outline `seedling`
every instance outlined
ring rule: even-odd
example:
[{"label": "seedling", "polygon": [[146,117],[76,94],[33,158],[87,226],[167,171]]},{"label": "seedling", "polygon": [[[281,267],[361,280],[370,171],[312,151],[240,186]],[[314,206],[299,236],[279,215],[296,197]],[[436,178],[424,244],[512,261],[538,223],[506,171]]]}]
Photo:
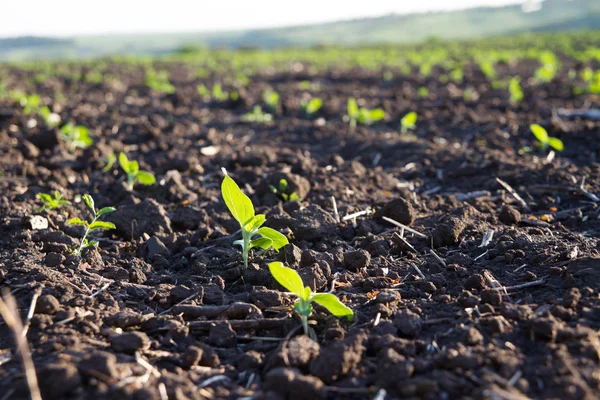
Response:
[{"label": "seedling", "polygon": [[408,113],[401,119],[401,133],[407,133],[409,129],[415,129],[417,120],[418,117],[416,112],[413,111]]},{"label": "seedling", "polygon": [[354,315],[352,310],[341,302],[336,296],[330,293],[313,293],[310,288],[304,285],[300,276],[295,270],[284,266],[281,262],[273,262],[268,265],[271,273],[277,282],[282,286],[297,296],[298,300],[294,305],[294,309],[300,314],[305,335],[309,336],[308,319],[312,314],[313,308],[311,303],[314,302],[324,307],[335,316],[339,318],[345,317],[352,321]]},{"label": "seedling", "polygon": [[259,247],[265,250],[272,248],[277,251],[282,247],[289,243],[287,237],[272,228],[262,226],[265,221],[265,215],[261,214],[255,215],[254,207],[249,197],[243,193],[233,179],[228,176],[224,169],[225,175],[221,188],[222,196],[229,210],[234,218],[240,225],[243,239],[234,241],[233,244],[241,246],[244,266],[248,268],[248,257],[250,249],[255,247]]},{"label": "seedling", "polygon": [[145,84],[151,89],[161,93],[171,94],[175,92],[175,88],[170,82],[168,78],[168,71],[161,71],[157,72],[151,69],[146,72]]},{"label": "seedling", "polygon": [[103,168],[102,170],[103,172],[107,172],[111,170],[116,162],[117,160],[116,154],[112,153],[106,157],[106,164]]},{"label": "seedling", "polygon": [[348,101],[347,108],[349,124],[353,128],[356,126],[357,122],[364,125],[370,125],[374,122],[379,121],[385,117],[385,113],[383,109],[378,108],[371,110],[363,107],[359,107],[355,99],[351,97]]},{"label": "seedling", "polygon": [[564,147],[563,142],[559,139],[555,137],[550,137],[545,129],[541,126],[537,124],[530,125],[530,129],[538,141],[542,151],[546,151],[548,146],[557,151],[563,151]]},{"label": "seedling", "polygon": [[43,203],[42,208],[41,206],[40,211],[52,209],[59,209],[62,205],[71,204],[69,201],[62,199],[62,196],[59,191],[54,191],[54,197],[47,193],[38,193],[36,197]]},{"label": "seedling", "polygon": [[510,80],[508,88],[510,95],[510,102],[512,103],[516,103],[520,102],[523,98],[524,96],[523,91],[520,84],[520,78],[518,77],[514,77]]},{"label": "seedling", "polygon": [[60,122],[61,121],[61,117],[57,114],[52,112],[49,107],[45,106],[44,106],[39,110],[39,114],[43,119],[47,127],[50,128],[56,127]]},{"label": "seedling", "polygon": [[255,107],[254,105],[253,111],[245,114],[243,118],[245,121],[250,122],[260,122],[260,123],[272,121],[273,118],[271,114],[264,112],[260,106],[256,105]]},{"label": "seedling", "polygon": [[138,182],[144,185],[150,185],[154,184],[156,180],[154,175],[151,172],[139,170],[139,163],[134,160],[129,160],[125,153],[121,152],[119,155],[119,163],[124,172],[127,174],[127,184],[129,191],[133,190],[134,184]]},{"label": "seedling", "polygon": [[309,116],[311,116],[317,112],[322,106],[323,102],[321,98],[314,98],[309,101],[304,100],[301,104],[303,108],[305,113]]},{"label": "seedling", "polygon": [[279,100],[280,97],[278,93],[274,91],[271,90],[267,91],[263,94],[263,100],[269,109],[274,113],[277,111]]},{"label": "seedling", "polygon": [[94,231],[115,229],[116,227],[113,223],[99,220],[99,218],[106,214],[116,211],[115,207],[106,207],[96,210],[93,198],[88,194],[81,196],[85,203],[91,210],[93,214],[93,218],[90,222],[77,218],[72,218],[66,223],[71,226],[77,225],[85,227],[85,232],[79,246],[72,251],[76,256],[81,256],[83,250],[90,247],[98,247],[98,241],[88,239],[88,235]]},{"label": "seedling", "polygon": [[64,140],[69,144],[69,148],[72,152],[79,148],[85,149],[93,144],[93,140],[89,137],[89,130],[85,126],[79,125],[76,126],[72,123],[68,123],[61,128],[60,133],[60,137]]},{"label": "seedling", "polygon": [[215,100],[219,102],[223,102],[227,100],[229,98],[229,94],[225,91],[223,89],[221,83],[217,83],[213,85],[212,90],[212,96]]},{"label": "seedling", "polygon": [[292,192],[291,194],[287,194],[288,183],[286,179],[281,179],[278,186],[269,185],[270,190],[275,194],[281,198],[285,202],[297,201],[301,199],[296,192]]}]

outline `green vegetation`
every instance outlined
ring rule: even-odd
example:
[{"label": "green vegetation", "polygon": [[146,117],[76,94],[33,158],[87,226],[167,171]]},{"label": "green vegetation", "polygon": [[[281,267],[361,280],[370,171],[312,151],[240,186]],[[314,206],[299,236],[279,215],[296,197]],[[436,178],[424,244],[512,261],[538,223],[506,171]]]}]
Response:
[{"label": "green vegetation", "polygon": [[541,146],[542,151],[546,151],[550,147],[557,151],[563,151],[564,147],[563,142],[559,139],[555,137],[550,137],[545,129],[541,126],[537,124],[533,124],[529,126],[531,131],[539,142],[540,148]]},{"label": "green vegetation", "polygon": [[262,226],[265,221],[265,215],[261,214],[255,215],[254,207],[249,197],[243,193],[233,179],[226,174],[223,180],[221,187],[222,196],[230,212],[234,218],[240,225],[242,235],[242,239],[234,241],[233,244],[241,246],[244,266],[248,268],[248,257],[250,249],[257,247],[266,250],[272,248],[277,251],[282,247],[289,243],[287,238],[279,232],[271,228]]},{"label": "green vegetation", "polygon": [[288,187],[288,183],[286,179],[281,179],[277,187],[273,186],[274,185],[269,185],[270,190],[284,201],[284,202],[297,201],[301,200],[297,193],[293,192],[288,194],[287,191]]},{"label": "green vegetation", "polygon": [[520,82],[521,81],[519,77],[514,77],[509,81],[508,90],[509,88],[510,98],[510,102],[513,103],[517,103],[521,101],[523,99],[524,95],[523,91],[521,87]]},{"label": "green vegetation", "polygon": [[171,84],[169,80],[167,71],[158,71],[158,72],[153,69],[146,70],[145,84],[150,88],[156,92],[170,94],[175,92],[175,87]]},{"label": "green vegetation", "polygon": [[353,316],[353,311],[345,305],[334,295],[330,293],[313,293],[310,288],[304,285],[300,276],[295,270],[284,266],[281,262],[271,262],[268,266],[271,273],[275,279],[279,284],[298,297],[298,301],[294,304],[294,308],[301,317],[303,327],[306,335],[309,335],[308,323],[308,319],[312,314],[313,309],[312,304],[314,302],[324,307],[335,316],[339,318],[345,317],[352,322]]},{"label": "green vegetation", "polygon": [[383,109],[379,108],[373,109],[371,110],[363,107],[359,107],[355,98],[349,98],[347,105],[347,115],[350,125],[353,129],[356,126],[357,122],[363,125],[370,125],[381,120],[385,117],[385,113]]},{"label": "green vegetation", "polygon": [[415,129],[417,120],[418,117],[416,112],[413,111],[406,114],[401,120],[401,133],[407,133],[409,129]]},{"label": "green vegetation", "polygon": [[127,175],[127,186],[130,191],[133,190],[134,184],[138,182],[144,185],[153,185],[156,181],[155,176],[151,172],[145,171],[141,171],[139,168],[139,163],[134,160],[129,160],[125,153],[121,152],[119,155],[119,163],[122,169]]},{"label": "green vegetation", "polygon": [[280,96],[277,92],[272,90],[267,90],[263,95],[263,100],[272,113],[276,113],[279,103]]},{"label": "green vegetation", "polygon": [[249,112],[244,115],[243,119],[248,122],[257,122],[262,123],[272,121],[273,117],[272,115],[263,111],[261,106],[258,105],[254,106],[254,107],[252,112]]},{"label": "green vegetation", "polygon": [[74,255],[81,256],[84,249],[98,246],[98,242],[94,240],[89,240],[88,235],[95,231],[116,229],[116,227],[113,223],[99,220],[103,215],[116,211],[115,207],[104,207],[97,210],[93,199],[91,195],[86,194],[81,197],[85,203],[92,212],[93,216],[92,221],[83,220],[79,218],[71,218],[67,223],[68,225],[75,226],[82,226],[85,228],[85,232],[81,240],[80,245],[72,250]]},{"label": "green vegetation", "polygon": [[93,140],[89,135],[89,130],[85,126],[79,125],[76,126],[72,123],[66,123],[60,130],[60,135],[61,139],[68,143],[70,151],[75,151],[78,147],[83,149],[87,148],[93,144]]},{"label": "green vegetation", "polygon": [[68,201],[63,199],[61,193],[58,191],[54,191],[54,196],[49,194],[40,192],[36,196],[43,204],[39,210],[41,211],[60,208],[63,205],[72,204]]},{"label": "green vegetation", "polygon": [[301,105],[306,115],[310,117],[311,116],[318,112],[322,106],[323,102],[321,98],[314,98],[309,100],[305,100],[301,102]]}]

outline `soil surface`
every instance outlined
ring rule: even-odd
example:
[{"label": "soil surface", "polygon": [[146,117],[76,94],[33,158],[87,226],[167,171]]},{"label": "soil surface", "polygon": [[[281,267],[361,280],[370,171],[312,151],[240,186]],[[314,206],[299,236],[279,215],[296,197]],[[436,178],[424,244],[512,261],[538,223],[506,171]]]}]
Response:
[{"label": "soil surface", "polygon": [[[598,96],[570,94],[567,71],[578,63],[564,58],[561,72],[552,83],[523,84],[525,97],[518,105],[509,104],[507,90],[493,89],[476,66],[466,68],[462,84],[439,83],[437,68],[429,78],[412,75],[383,80],[381,72],[329,70],[315,75],[297,63],[286,72],[255,74],[236,102],[204,101],[195,87],[201,81],[210,87],[220,76],[197,79],[182,65],[164,65],[177,92],[169,95],[152,92],[144,85],[140,67],[109,63],[104,73],[114,78],[93,84],[56,77],[36,85],[35,90],[64,120],[87,126],[95,144],[71,153],[55,130],[32,124],[17,104],[5,99],[0,104],[0,285],[16,297],[23,321],[34,304],[27,334],[44,399],[200,399],[204,398],[321,399],[421,398],[426,399],[595,399],[600,391],[600,295],[599,208],[594,193],[600,193],[599,130],[597,122],[553,117],[555,108],[600,107]],[[291,244],[279,252],[253,253],[246,271],[238,248],[232,246],[238,228],[219,194],[224,166],[272,226],[288,236]],[[338,320],[317,306],[311,320],[316,342],[303,335],[291,307],[294,301],[269,275],[266,263],[278,259],[298,270],[312,290],[333,292],[356,313],[354,321]],[[91,193],[99,207],[115,206],[118,210],[107,217],[118,229],[97,235],[100,245],[79,258],[69,253],[83,235],[80,228],[65,225],[69,217],[90,217],[77,195]],[[0,324],[0,399],[24,399],[30,396],[9,329]],[[157,184],[128,191],[119,167],[103,172],[109,154],[123,151],[157,176]],[[343,119],[351,95],[368,107],[383,107],[387,114],[383,122],[351,129]],[[243,119],[270,86],[282,96],[272,122],[250,123]],[[538,150],[528,127],[537,122],[565,142],[565,150],[552,157]],[[40,211],[36,193],[59,191],[73,203],[56,210]],[[302,200],[285,203],[268,189],[283,177]],[[308,93],[322,98],[325,106],[312,118],[305,117],[299,102]],[[531,61],[497,68],[501,76],[533,74]],[[14,87],[32,91],[26,84],[32,72],[7,66]],[[413,110],[420,114],[415,131],[399,134],[399,118]],[[60,104],[52,100],[57,89],[69,94]],[[385,221],[385,216],[410,227],[404,230]],[[314,85],[308,91],[300,84],[308,78]],[[428,87],[429,95],[420,97],[417,88]]]}]

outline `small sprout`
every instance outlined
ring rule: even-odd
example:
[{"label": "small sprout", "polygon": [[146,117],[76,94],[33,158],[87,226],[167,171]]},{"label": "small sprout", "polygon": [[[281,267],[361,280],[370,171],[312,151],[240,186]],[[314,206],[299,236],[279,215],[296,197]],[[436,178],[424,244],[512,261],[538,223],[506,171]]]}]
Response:
[{"label": "small sprout", "polygon": [[267,113],[262,110],[261,106],[258,105],[254,106],[254,107],[252,112],[249,112],[244,115],[243,119],[248,122],[258,122],[262,123],[272,121],[273,118],[271,114]]},{"label": "small sprout", "polygon": [[243,239],[234,241],[233,244],[241,246],[244,266],[248,268],[248,258],[249,250],[254,247],[259,247],[265,250],[272,248],[277,251],[282,247],[289,243],[287,237],[272,228],[262,226],[265,221],[265,215],[261,214],[255,215],[254,207],[249,197],[243,193],[233,179],[225,175],[221,188],[222,196],[229,210],[236,221],[240,224]]},{"label": "small sprout", "polygon": [[106,214],[116,211],[115,207],[106,207],[96,210],[93,198],[88,194],[81,196],[85,203],[91,210],[93,214],[93,218],[91,222],[77,218],[72,218],[66,223],[71,226],[73,225],[82,226],[86,229],[79,247],[73,249],[72,253],[80,257],[83,250],[90,247],[98,247],[98,241],[88,239],[89,234],[95,231],[116,229],[116,227],[113,223],[99,220],[99,218]]},{"label": "small sprout", "polygon": [[121,152],[119,155],[119,161],[120,165],[123,170],[127,175],[127,184],[129,191],[133,190],[134,184],[138,182],[144,185],[153,185],[156,181],[155,176],[151,172],[145,171],[140,171],[138,162],[134,160],[129,160],[125,153]]},{"label": "small sprout", "polygon": [[416,112],[413,111],[408,113],[401,119],[401,133],[407,133],[409,129],[415,129],[417,120],[418,117]]},{"label": "small sprout", "polygon": [[510,102],[513,103],[517,103],[521,101],[524,97],[524,94],[520,84],[520,78],[516,76],[512,78],[511,79],[508,86],[508,87],[510,95]]},{"label": "small sprout", "polygon": [[557,151],[563,151],[564,147],[563,142],[559,139],[555,137],[550,137],[545,129],[541,126],[537,124],[533,124],[529,126],[531,131],[539,142],[540,147],[545,152],[549,146],[550,147]]},{"label": "small sprout", "polygon": [[23,113],[26,115],[30,115],[38,112],[40,107],[41,102],[41,98],[38,94],[30,95],[21,94],[21,95],[18,99],[20,104],[23,108]]},{"label": "small sprout", "polygon": [[203,84],[199,84],[197,87],[197,93],[204,99],[210,99],[210,93],[207,87]]},{"label": "small sprout", "polygon": [[229,98],[229,94],[225,91],[223,89],[221,84],[217,83],[213,85],[212,90],[212,96],[216,101],[221,102],[227,101]]},{"label": "small sprout", "polygon": [[295,270],[284,266],[281,262],[271,262],[268,266],[271,273],[277,282],[282,286],[297,296],[298,300],[294,305],[294,309],[300,314],[305,334],[309,336],[308,323],[308,317],[311,316],[313,310],[311,302],[315,302],[324,307],[335,316],[339,318],[345,317],[352,321],[354,315],[352,310],[341,302],[336,296],[330,293],[312,293],[310,287],[304,286],[301,278]]},{"label": "small sprout", "polygon": [[276,91],[270,90],[266,91],[263,95],[263,100],[269,109],[274,113],[277,111],[280,96],[279,95]]},{"label": "small sprout", "polygon": [[39,110],[39,114],[43,119],[47,127],[50,128],[56,127],[60,122],[61,120],[60,116],[56,113],[53,113],[48,106],[44,106]]},{"label": "small sprout", "polygon": [[60,137],[69,144],[69,148],[72,152],[79,148],[85,149],[93,144],[93,140],[89,137],[89,130],[85,126],[79,125],[75,126],[73,123],[69,123],[60,128]]},{"label": "small sprout", "polygon": [[145,84],[151,89],[157,92],[162,93],[171,94],[175,92],[175,88],[170,82],[168,78],[168,71],[160,71],[158,72],[150,68],[146,73]]},{"label": "small sprout", "polygon": [[300,199],[299,195],[295,192],[287,194],[288,183],[286,179],[280,179],[278,187],[272,186],[274,185],[269,185],[270,190],[279,197],[285,202],[299,201]]},{"label": "small sprout", "polygon": [[357,122],[364,125],[370,125],[374,122],[380,121],[385,117],[385,113],[383,109],[378,108],[371,110],[363,107],[359,107],[356,100],[352,97],[348,99],[347,110],[348,114],[347,115],[350,125],[353,129],[356,126]]},{"label": "small sprout", "polygon": [[115,154],[113,153],[111,153],[106,159],[106,164],[103,168],[102,170],[103,172],[107,172],[111,170],[116,162],[117,158]]},{"label": "small sprout", "polygon": [[52,209],[59,209],[62,205],[71,204],[69,201],[62,199],[62,195],[58,191],[54,191],[54,197],[47,193],[38,193],[36,197],[43,203],[43,206],[39,209],[40,211]]},{"label": "small sprout", "polygon": [[319,111],[319,110],[322,106],[323,102],[321,98],[314,98],[312,99],[306,102],[306,100],[302,102],[302,106],[304,110],[304,111],[308,116],[312,116],[314,114]]},{"label": "small sprout", "polygon": [[419,87],[418,89],[418,93],[419,97],[428,97],[429,95],[429,91],[427,87]]}]

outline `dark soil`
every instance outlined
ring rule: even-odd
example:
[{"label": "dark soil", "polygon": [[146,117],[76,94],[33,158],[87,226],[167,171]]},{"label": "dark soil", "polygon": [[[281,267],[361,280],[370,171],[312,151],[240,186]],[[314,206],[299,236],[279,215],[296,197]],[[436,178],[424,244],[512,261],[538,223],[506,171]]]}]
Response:
[{"label": "dark soil", "polygon": [[[520,105],[509,105],[507,91],[493,89],[477,69],[466,69],[464,84],[451,86],[413,75],[385,81],[375,72],[332,70],[308,77],[323,87],[312,95],[322,97],[325,105],[317,118],[305,118],[298,104],[307,72],[258,73],[236,103],[204,102],[196,93],[196,83],[181,65],[169,67],[178,93],[166,96],[147,90],[138,69],[109,64],[108,71],[122,83],[75,83],[55,77],[35,88],[50,104],[56,90],[68,92],[65,104],[53,104],[64,120],[88,126],[96,144],[71,154],[55,131],[29,125],[19,106],[5,99],[0,105],[0,284],[15,296],[24,320],[35,293],[41,293],[27,334],[44,399],[180,399],[219,398],[310,399],[369,399],[384,388],[388,398],[593,399],[600,393],[600,268],[598,204],[577,188],[584,178],[587,192],[600,193],[599,130],[596,122],[552,118],[553,108],[600,107],[597,96],[572,96],[564,87],[571,62],[563,60],[563,70],[553,83],[524,86],[525,98]],[[219,195],[223,166],[267,217],[267,225],[287,234],[291,244],[279,253],[252,254],[250,268],[244,270],[238,249],[231,246],[238,228]],[[357,314],[353,322],[338,320],[317,306],[312,320],[317,342],[304,337],[290,308],[294,301],[268,274],[267,262],[277,259],[298,270],[312,290],[333,291]],[[81,202],[40,213],[36,193],[56,190],[72,201],[76,194],[92,193],[98,206],[114,206],[119,210],[108,217],[118,228],[100,236],[100,247],[79,259],[68,252],[81,238],[81,230],[65,225],[70,216],[88,217]],[[7,326],[0,324],[0,398],[28,398],[22,367]],[[121,150],[157,175],[157,185],[126,191],[121,171],[102,172],[105,157]],[[351,130],[342,119],[349,96],[363,99],[368,107],[383,107],[388,115],[383,123]],[[565,150],[549,162],[541,152],[518,154],[522,146],[536,147],[528,126],[538,122],[565,142]],[[243,115],[261,102],[262,89],[270,86],[280,93],[283,105],[272,123],[244,123]],[[268,189],[284,176],[303,201],[284,204]],[[412,109],[420,114],[415,132],[400,135],[398,119]],[[4,67],[11,73],[13,85],[26,90],[27,71]],[[334,196],[340,217],[367,209],[369,213],[338,223],[331,203]],[[404,231],[383,220],[384,216],[409,225],[423,236]],[[519,203],[495,178],[513,187],[527,204]],[[511,67],[511,73],[532,70],[525,62]],[[464,101],[462,91],[468,87],[478,96]],[[419,86],[429,86],[429,97],[418,97]],[[494,232],[490,243],[482,245],[484,234]]]}]

